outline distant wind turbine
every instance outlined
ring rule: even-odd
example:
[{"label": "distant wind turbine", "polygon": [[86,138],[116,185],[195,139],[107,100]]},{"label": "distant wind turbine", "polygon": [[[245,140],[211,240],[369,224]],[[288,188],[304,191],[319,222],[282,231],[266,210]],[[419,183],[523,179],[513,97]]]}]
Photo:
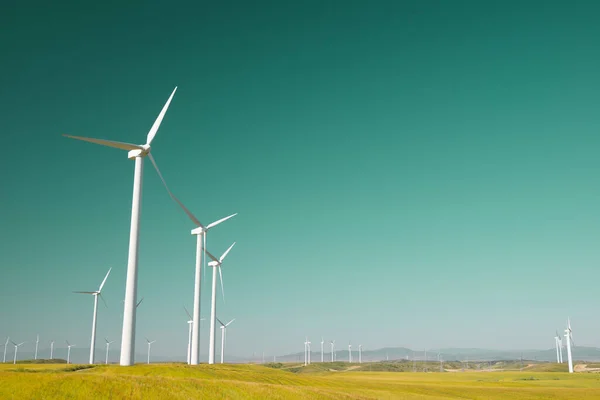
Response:
[{"label": "distant wind turbine", "polygon": [[36,338],[36,342],[35,351],[34,359],[37,360],[38,351],[39,337],[39,333]]},{"label": "distant wind turbine", "polygon": [[150,362],[150,354],[151,344],[152,344],[157,341],[156,340],[152,341],[149,341],[147,337],[146,339],[148,347],[148,351],[147,362],[148,365]]},{"label": "distant wind turbine", "polygon": [[106,353],[105,364],[108,364],[109,348],[110,344],[111,344],[116,340],[110,341],[109,342],[107,338],[105,338],[106,346]]},{"label": "distant wind turbine", "polygon": [[349,351],[348,349],[349,355],[349,363],[352,363],[352,345],[349,343],[348,347]]},{"label": "distant wind turbine", "polygon": [[322,336],[322,339],[320,343],[321,345],[321,363],[325,362],[324,361],[324,340]]},{"label": "distant wind turbine", "polygon": [[217,275],[218,272],[221,284],[221,289],[223,300],[225,299],[224,292],[221,268],[223,262],[227,255],[236,243],[234,242],[221,256],[218,260],[209,252],[205,249],[205,253],[214,261],[209,262],[207,266],[213,267],[212,287],[211,304],[211,310],[209,340],[209,357],[208,364],[215,364],[215,348],[216,326],[216,309]]},{"label": "distant wind turbine", "polygon": [[559,350],[560,344],[560,337],[557,331],[555,338],[554,336],[555,341],[556,353],[557,359],[557,363],[561,363]]},{"label": "distant wind turbine", "polygon": [[50,344],[50,360],[53,360],[53,355],[54,341],[51,341]]},{"label": "distant wind turbine", "polygon": [[362,346],[360,343],[358,347],[359,357],[359,364],[362,363]]},{"label": "distant wind turbine", "polygon": [[135,354],[135,333],[137,282],[139,225],[141,209],[143,169],[143,160],[147,155],[161,178],[162,176],[151,153],[151,144],[159,128],[177,88],[175,88],[149,131],[144,146],[121,142],[68,135],[63,135],[70,138],[116,148],[128,151],[128,158],[135,160],[130,236],[126,284],[124,313],[122,332],[120,365],[129,366],[134,364]]},{"label": "distant wind turbine", "polygon": [[67,364],[71,363],[70,362],[70,357],[71,347],[75,347],[77,345],[72,345],[67,341],[65,340],[66,343],[68,348],[67,360]]},{"label": "distant wind turbine", "polygon": [[558,362],[562,363],[564,362],[563,357],[563,338],[559,335],[558,330],[556,333],[558,337],[559,347],[559,351],[560,361]]},{"label": "distant wind turbine", "polygon": [[22,342],[18,344],[12,341],[10,342],[14,345],[15,349],[13,364],[16,364],[17,356],[17,352],[19,347],[25,343],[27,342]]},{"label": "distant wind turbine", "polygon": [[101,294],[102,289],[112,269],[112,266],[108,271],[97,291],[76,291],[73,293],[85,294],[89,294],[94,296],[94,306],[92,324],[92,332],[91,339],[89,360],[89,364],[94,364],[95,353],[96,337],[97,310],[98,302],[98,297],[101,297],[104,303],[104,299]]},{"label": "distant wind turbine", "polygon": [[333,341],[330,341],[331,351],[331,362],[334,362],[335,358],[334,360],[334,352],[335,344],[335,340],[331,340]]},{"label": "distant wind turbine", "polygon": [[[225,324],[219,319],[217,318],[218,321],[221,325],[221,364],[225,363],[224,362],[224,353],[226,341],[226,332],[227,326],[228,326],[233,322],[234,322],[235,318]],[[264,351],[263,353],[263,364],[264,362]]]},{"label": "distant wind turbine", "polygon": [[8,336],[4,345],[4,352],[3,363],[7,362],[6,361],[6,356],[8,344],[10,340],[10,336],[9,338]]},{"label": "distant wind turbine", "polygon": [[573,373],[573,367],[572,352],[571,348],[573,340],[572,335],[572,330],[570,322],[570,318],[568,318],[567,325],[567,329],[565,329],[565,335],[567,342],[567,349],[568,361],[569,373]]}]

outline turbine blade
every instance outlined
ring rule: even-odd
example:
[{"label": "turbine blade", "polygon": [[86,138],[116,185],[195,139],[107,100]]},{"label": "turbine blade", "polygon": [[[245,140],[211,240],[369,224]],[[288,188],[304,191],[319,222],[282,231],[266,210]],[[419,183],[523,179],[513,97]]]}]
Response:
[{"label": "turbine blade", "polygon": [[66,340],[65,341],[68,346],[70,346],[69,342]]},{"label": "turbine blade", "polygon": [[219,275],[222,291],[223,302],[225,303],[224,289],[222,275],[221,265],[217,266],[217,267],[219,271]]},{"label": "turbine blade", "polygon": [[136,308],[141,304],[144,299],[143,297],[136,305]]},{"label": "turbine blade", "polygon": [[73,293],[84,294],[96,294],[96,292],[86,291],[73,291]]},{"label": "turbine blade", "polygon": [[162,174],[159,169],[155,160],[151,153],[149,152],[148,157],[153,165],[158,174],[160,179],[168,193],[171,198],[180,206],[190,219],[196,226],[203,227],[203,226],[200,222],[183,204],[171,191],[168,186]]},{"label": "turbine blade", "polygon": [[207,255],[214,261],[218,263],[219,261],[216,257],[211,254],[208,250],[205,250],[206,255]]},{"label": "turbine blade", "polygon": [[239,213],[235,213],[226,217],[216,221],[208,225],[207,226],[206,228],[207,230],[210,229],[210,228],[220,224],[221,223],[237,215]]},{"label": "turbine blade", "polygon": [[110,267],[107,273],[98,290],[98,292],[101,292],[102,289],[112,269],[112,267]]},{"label": "turbine blade", "polygon": [[190,319],[191,320],[193,319],[186,307],[184,305],[184,309],[186,313]]},{"label": "turbine blade", "polygon": [[99,293],[99,296],[102,300],[106,308],[108,308],[107,304],[103,296]]},{"label": "turbine blade", "polygon": [[226,324],[225,326],[227,326],[231,324],[231,323],[235,321],[235,318],[233,319]]},{"label": "turbine blade", "polygon": [[177,89],[177,87],[175,87],[175,88],[165,104],[162,109],[150,130],[147,135],[147,139],[146,144],[150,145],[154,138],[166,113],[166,112],[175,93]]},{"label": "turbine blade", "polygon": [[220,257],[219,262],[222,262],[230,251],[234,246],[237,243],[235,242],[223,253],[224,254]]},{"label": "turbine blade", "polygon": [[142,146],[128,143],[115,141],[84,137],[68,135],[63,133],[63,136],[74,139],[93,143],[129,151],[134,150],[142,150],[143,148]]},{"label": "turbine blade", "polygon": [[150,343],[150,342],[146,336],[145,338],[148,343]]},{"label": "turbine blade", "polygon": [[223,326],[225,326],[225,324],[217,317],[216,316],[217,321]]}]

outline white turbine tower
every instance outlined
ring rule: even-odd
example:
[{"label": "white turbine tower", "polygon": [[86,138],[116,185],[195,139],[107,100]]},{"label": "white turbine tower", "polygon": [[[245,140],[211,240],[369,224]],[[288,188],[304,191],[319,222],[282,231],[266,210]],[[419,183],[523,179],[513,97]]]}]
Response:
[{"label": "white turbine tower", "polygon": [[4,345],[4,350],[3,363],[7,362],[6,361],[6,356],[8,344],[10,340],[10,337],[7,337],[6,341]]},{"label": "white turbine tower", "polygon": [[349,342],[348,348],[349,356],[349,363],[352,363],[352,346]]},{"label": "white turbine tower", "polygon": [[67,360],[67,364],[71,363],[70,362],[70,357],[71,347],[75,347],[77,345],[72,345],[67,341],[65,340],[66,343],[68,348]]},{"label": "white turbine tower", "polygon": [[9,341],[14,345],[15,349],[13,364],[16,364],[18,348],[26,342],[22,342],[18,344],[12,341]]},{"label": "white turbine tower", "polygon": [[567,322],[567,329],[565,329],[565,335],[567,342],[567,351],[568,361],[569,373],[573,373],[573,364],[571,348],[573,340],[572,337],[572,331],[570,323],[570,317]]},{"label": "white turbine tower", "polygon": [[[221,364],[225,363],[224,362],[224,352],[226,341],[226,332],[227,326],[234,322],[235,318],[225,324],[219,319],[217,318],[218,321],[221,325]],[[263,353],[263,364],[264,362],[264,351]]]},{"label": "white turbine tower", "polygon": [[147,364],[151,363],[150,362],[150,355],[151,345],[156,342],[156,340],[152,341],[149,341],[148,338],[145,338],[147,342],[148,347]]},{"label": "white turbine tower", "polygon": [[564,362],[563,357],[563,339],[559,334],[557,331],[556,333],[558,337],[559,347],[560,363],[562,363]]},{"label": "white turbine tower", "polygon": [[311,364],[311,342],[309,341],[307,341],[307,352],[308,364]]},{"label": "white turbine tower", "polygon": [[[185,306],[184,307],[185,311],[189,318],[188,322],[187,320],[188,326],[188,339],[187,358],[187,364],[191,364],[192,345],[193,323],[193,318]],[[204,321],[204,318],[201,318],[200,321]]]},{"label": "white turbine tower", "polygon": [[331,349],[331,362],[334,362],[335,360],[334,354],[335,344],[335,340],[331,340],[333,341],[330,341]]},{"label": "white turbine tower", "polygon": [[147,155],[160,176],[158,167],[151,153],[151,144],[159,128],[177,88],[176,86],[171,95],[162,109],[147,135],[146,144],[140,145],[92,138],[63,135],[67,137],[128,151],[128,159],[135,159],[131,222],[128,258],[123,325],[122,332],[120,365],[129,366],[134,364],[135,354],[135,331],[137,287],[137,279],[139,226],[141,209],[143,169],[143,160]]},{"label": "white turbine tower", "polygon": [[322,336],[322,339],[320,343],[321,345],[321,361],[323,364],[324,360],[324,340]]},{"label": "white turbine tower", "polygon": [[555,341],[556,353],[557,359],[557,363],[561,363],[560,356],[559,347],[560,349],[560,337],[557,331],[555,338],[554,336]]},{"label": "white turbine tower", "polygon": [[107,338],[105,338],[106,346],[106,353],[105,364],[108,364],[109,348],[110,344],[111,344],[116,340],[110,341],[109,342]]},{"label": "white turbine tower", "polygon": [[215,348],[216,326],[216,303],[217,281],[217,269],[220,279],[223,298],[224,301],[224,292],[221,269],[223,261],[227,255],[236,243],[234,242],[221,256],[218,260],[209,252],[205,250],[206,254],[214,261],[209,262],[207,266],[213,267],[212,287],[211,306],[210,334],[209,337],[209,364],[215,364]]},{"label": "white turbine tower", "polygon": [[362,363],[362,346],[360,343],[358,347],[359,357],[359,363]]},{"label": "white turbine tower", "polygon": [[89,365],[94,363],[95,354],[96,334],[97,312],[98,301],[98,297],[100,297],[104,300],[101,294],[102,289],[112,269],[110,267],[98,290],[96,291],[76,291],[73,293],[84,294],[89,294],[94,296],[94,304],[92,324],[92,330],[91,339],[89,361]]},{"label": "white turbine tower", "polygon": [[307,349],[308,347],[308,340],[306,336],[304,344],[304,365],[306,366],[308,363]]},{"label": "white turbine tower", "polygon": [[53,360],[53,355],[54,341],[51,341],[50,344],[50,360]]},{"label": "white turbine tower", "polygon": [[36,338],[36,342],[34,359],[37,360],[38,351],[39,339],[39,333]]}]

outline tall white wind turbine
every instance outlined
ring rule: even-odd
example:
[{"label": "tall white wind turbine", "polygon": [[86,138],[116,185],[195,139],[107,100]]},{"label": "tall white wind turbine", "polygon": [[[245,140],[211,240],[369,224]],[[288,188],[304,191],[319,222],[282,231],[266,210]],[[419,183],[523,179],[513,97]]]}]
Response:
[{"label": "tall white wind turbine", "polygon": [[15,349],[13,364],[16,364],[18,348],[26,342],[22,342],[18,344],[12,341],[10,342],[14,345]]},{"label": "tall white wind turbine", "polygon": [[77,345],[72,345],[67,341],[65,341],[67,345],[68,349],[67,360],[67,364],[71,363],[70,362],[70,357],[71,347],[75,347]]},{"label": "tall white wind turbine", "polygon": [[217,281],[217,269],[220,278],[222,295],[224,300],[224,292],[221,267],[224,259],[236,243],[234,242],[221,256],[218,260],[209,252],[205,250],[206,254],[214,261],[209,262],[207,266],[213,267],[212,287],[211,306],[211,314],[209,338],[209,364],[214,364],[215,360],[215,348],[216,326],[216,303]]},{"label": "tall white wind turbine", "polygon": [[36,338],[36,342],[34,359],[37,360],[38,351],[39,339],[39,333]]},{"label": "tall white wind turbine", "polygon": [[[221,364],[225,363],[224,362],[224,352],[226,341],[226,332],[227,326],[228,326],[233,322],[234,322],[235,318],[225,324],[219,319],[217,318],[218,321],[221,325]],[[264,362],[264,351],[263,353],[263,364]]]},{"label": "tall white wind turbine", "polygon": [[96,337],[97,309],[98,303],[98,297],[102,297],[103,301],[105,301],[101,294],[102,289],[113,267],[109,268],[109,269],[97,291],[75,291],[74,293],[84,294],[88,294],[93,295],[94,299],[94,304],[92,324],[92,330],[91,339],[89,360],[89,364],[94,364],[95,351]]},{"label": "tall white wind turbine", "polygon": [[143,169],[143,159],[147,156],[161,177],[158,167],[151,153],[151,143],[155,137],[177,88],[175,87],[147,135],[146,142],[143,146],[122,142],[67,135],[63,136],[128,151],[128,159],[135,159],[135,165],[133,191],[130,235],[128,259],[123,325],[122,332],[120,365],[125,366],[133,365],[135,360],[135,325],[136,315],[137,281],[139,227],[141,207]]},{"label": "tall white wind turbine", "polygon": [[111,344],[116,340],[110,341],[109,342],[107,338],[105,338],[106,346],[106,351],[105,364],[108,364],[109,348],[110,344]]},{"label": "tall white wind turbine", "polygon": [[54,345],[54,341],[51,341],[50,344],[50,360],[53,360],[53,353]]},{"label": "tall white wind turbine", "polygon": [[323,364],[324,360],[324,340],[322,336],[322,339],[320,343],[321,345],[321,361]]},{"label": "tall white wind turbine", "polygon": [[358,347],[359,357],[359,364],[362,363],[362,346],[360,343]]},{"label": "tall white wind turbine", "polygon": [[573,373],[573,364],[571,348],[573,339],[572,338],[572,331],[570,323],[570,317],[567,322],[567,329],[565,329],[565,335],[567,343],[567,351],[568,361],[569,373]]},{"label": "tall white wind turbine", "polygon": [[7,362],[6,361],[6,356],[8,344],[10,340],[10,337],[7,337],[6,341],[4,345],[4,350],[3,363]]},{"label": "tall white wind turbine", "polygon": [[151,345],[157,340],[151,341],[149,341],[148,338],[145,338],[147,342],[148,347],[147,364],[151,363],[150,362],[150,355]]}]

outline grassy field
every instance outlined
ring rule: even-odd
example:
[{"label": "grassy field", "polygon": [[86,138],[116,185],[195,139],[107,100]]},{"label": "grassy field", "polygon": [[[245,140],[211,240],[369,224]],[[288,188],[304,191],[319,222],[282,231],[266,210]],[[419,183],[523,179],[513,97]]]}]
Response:
[{"label": "grassy field", "polygon": [[202,365],[193,367],[183,364],[143,364],[132,367],[106,366],[83,366],[59,364],[0,364],[0,399],[190,399],[194,398],[237,399],[495,399],[600,399],[600,374],[590,373],[567,374],[562,372],[510,371],[442,373],[374,372],[365,371],[360,365],[347,366],[340,363],[326,363],[322,365],[316,363],[305,368],[295,364],[281,364],[268,366],[252,365]]}]

